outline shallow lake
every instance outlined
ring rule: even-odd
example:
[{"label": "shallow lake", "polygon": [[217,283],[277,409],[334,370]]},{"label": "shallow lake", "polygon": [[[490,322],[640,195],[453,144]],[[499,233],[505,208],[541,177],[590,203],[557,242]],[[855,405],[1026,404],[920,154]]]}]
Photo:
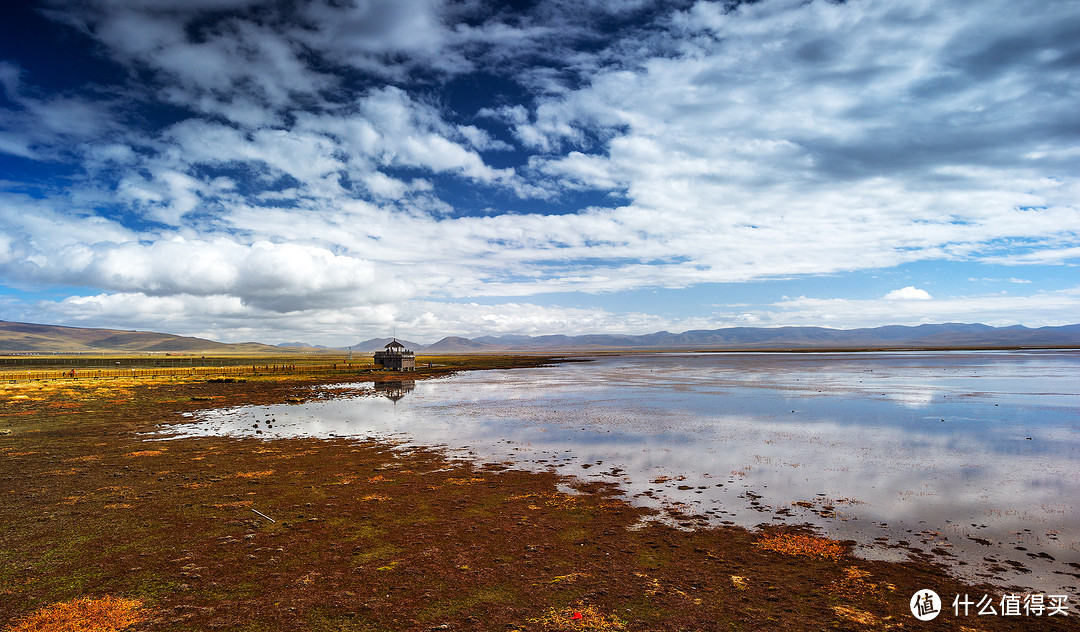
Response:
[{"label": "shallow lake", "polygon": [[358,385],[365,393],[292,405],[244,407],[204,412],[166,431],[175,436],[225,435],[265,439],[297,436],[393,439],[407,446],[438,446],[453,455],[535,469],[554,469],[580,478],[616,482],[636,504],[680,510],[670,521],[688,528],[705,520],[751,526],[763,523],[811,523],[827,536],[858,541],[858,555],[893,560],[923,554],[946,563],[960,576],[1052,594],[1077,594],[1080,542],[1080,351],[1016,351],[1010,352],[780,353],[647,354],[599,357],[545,368],[471,372],[437,380]]}]

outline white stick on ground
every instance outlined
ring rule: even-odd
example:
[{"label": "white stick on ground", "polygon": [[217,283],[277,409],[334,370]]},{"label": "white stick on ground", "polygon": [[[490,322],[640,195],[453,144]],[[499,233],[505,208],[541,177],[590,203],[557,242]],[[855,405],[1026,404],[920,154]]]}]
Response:
[{"label": "white stick on ground", "polygon": [[277,521],[264,514],[255,509],[251,509],[251,511],[273,523]]}]

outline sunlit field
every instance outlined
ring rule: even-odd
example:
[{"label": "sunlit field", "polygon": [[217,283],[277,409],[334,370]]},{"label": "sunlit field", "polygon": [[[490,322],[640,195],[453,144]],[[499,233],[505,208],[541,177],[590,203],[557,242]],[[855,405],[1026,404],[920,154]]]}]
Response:
[{"label": "sunlit field", "polygon": [[[193,374],[5,380],[0,391],[0,458],[3,465],[0,518],[0,630],[206,630],[525,630],[890,629],[910,621],[908,601],[916,591],[930,586],[943,595],[1004,595],[1002,588],[965,585],[929,562],[894,563],[853,558],[850,542],[827,539],[794,525],[755,530],[707,525],[676,509],[658,511],[629,505],[615,485],[517,469],[505,463],[452,458],[436,450],[361,439],[160,438],[159,430],[191,419],[190,414],[229,406],[285,404],[366,395],[373,380],[436,377],[455,370],[540,365],[548,358],[447,356],[417,359],[426,365],[411,375],[373,371],[369,365],[329,371],[209,376]],[[1030,629],[1022,618],[966,618],[943,615],[941,629]],[[1077,629],[1075,616],[1041,618],[1040,630]]]}]

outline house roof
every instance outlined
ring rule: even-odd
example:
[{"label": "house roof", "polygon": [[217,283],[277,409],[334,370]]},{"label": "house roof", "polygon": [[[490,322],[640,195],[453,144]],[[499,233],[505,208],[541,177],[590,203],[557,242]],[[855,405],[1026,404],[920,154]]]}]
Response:
[{"label": "house roof", "polygon": [[385,349],[405,349],[405,346],[394,339],[389,343],[385,345]]}]

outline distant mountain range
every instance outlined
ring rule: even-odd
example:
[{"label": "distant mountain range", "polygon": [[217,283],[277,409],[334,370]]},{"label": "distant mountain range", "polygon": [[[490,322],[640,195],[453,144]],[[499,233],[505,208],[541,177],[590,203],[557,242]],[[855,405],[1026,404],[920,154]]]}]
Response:
[{"label": "distant mountain range", "polygon": [[254,354],[281,353],[279,348],[258,343],[227,344],[198,338],[159,333],[104,329],[70,327],[0,321],[0,353],[59,353],[92,352],[135,353],[163,352]]},{"label": "distant mountain range", "polygon": [[[375,338],[356,343],[351,347],[353,352],[361,352],[363,353],[381,350],[389,343],[393,340],[396,340],[408,349],[416,351],[426,348],[425,345],[409,341],[404,339],[388,338]],[[340,349],[347,350],[347,347]]]},{"label": "distant mountain range", "polygon": [[[429,345],[399,340],[412,350],[430,353],[473,353],[515,351],[575,351],[637,349],[767,349],[883,348],[1009,347],[1080,347],[1080,324],[1055,327],[1029,328],[1022,326],[996,327],[980,324],[947,323],[915,326],[889,326],[855,329],[832,329],[817,327],[790,327],[764,328],[742,327],[672,333],[664,331],[642,335],[595,334],[574,336],[560,335],[533,336],[523,335],[485,336],[472,339],[450,336]],[[352,346],[355,352],[366,352],[381,349],[391,338],[364,340]]]},{"label": "distant mountain range", "polygon": [[632,349],[759,349],[889,348],[1008,347],[1080,347],[1080,324],[1055,327],[1031,328],[1016,326],[997,328],[980,324],[945,323],[914,326],[887,326],[846,330],[815,327],[791,327],[763,328],[741,327],[710,330],[693,330],[680,333],[660,332],[642,335],[563,335],[535,336],[511,335],[495,337],[488,336],[472,339],[449,337],[417,350],[431,353],[560,350],[574,351]]},{"label": "distant mountain range", "polygon": [[[664,331],[642,335],[593,334],[575,336],[557,335],[535,336],[520,335],[486,336],[472,339],[450,336],[428,346],[398,338],[407,348],[424,353],[557,352],[616,350],[744,349],[748,350],[793,349],[1044,347],[1080,347],[1080,324],[1053,327],[1031,328],[1016,326],[998,328],[980,324],[945,323],[914,326],[889,326],[855,329],[831,329],[818,327],[730,328],[672,333]],[[272,346],[259,343],[228,344],[197,338],[158,333],[69,327],[0,321],[0,352],[10,353],[129,352],[282,353],[304,351],[343,351],[347,349],[293,342]],[[352,344],[353,353],[367,353],[382,349],[392,338],[375,338]]]}]

